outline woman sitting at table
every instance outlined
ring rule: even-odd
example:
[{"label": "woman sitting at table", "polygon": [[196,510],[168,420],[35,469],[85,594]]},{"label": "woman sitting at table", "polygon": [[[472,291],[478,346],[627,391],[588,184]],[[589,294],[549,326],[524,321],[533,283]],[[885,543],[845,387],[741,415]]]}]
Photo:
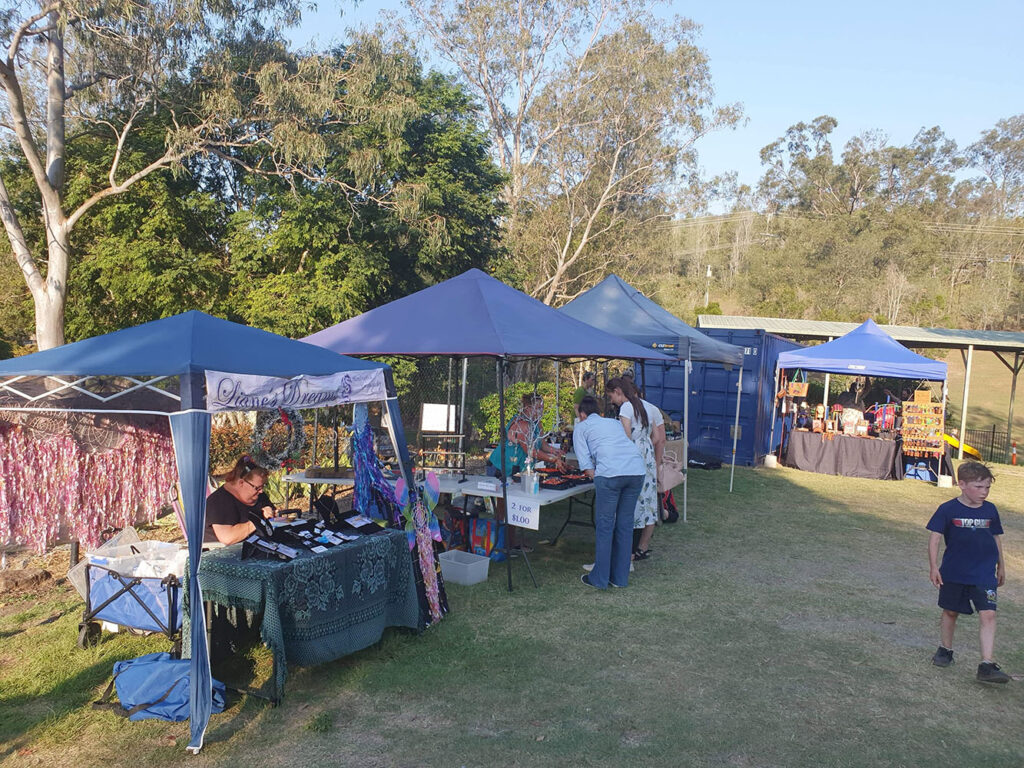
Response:
[{"label": "woman sitting at table", "polygon": [[[489,476],[506,479],[526,468],[527,459],[541,460],[564,468],[562,451],[543,444],[540,435],[540,425],[544,404],[543,397],[532,392],[522,396],[522,406],[520,412],[513,416],[506,426],[505,461],[502,465],[501,444],[496,445],[489,456],[486,472]],[[516,528],[509,526],[509,544],[510,549],[532,551],[520,543]],[[503,500],[499,498],[496,501],[496,518],[502,523],[505,519],[505,512]]]},{"label": "woman sitting at table", "polygon": [[543,444],[540,438],[540,422],[543,414],[544,402],[540,395],[530,393],[522,396],[522,409],[507,423],[506,430],[505,461],[503,466],[500,443],[494,448],[489,456],[486,471],[489,476],[507,478],[525,469],[528,458],[554,463],[560,462],[564,454],[558,449]]},{"label": "woman sitting at table", "polygon": [[249,456],[242,456],[225,476],[223,485],[208,496],[206,503],[206,525],[203,542],[218,542],[225,545],[239,543],[257,530],[250,517],[254,514],[272,518],[275,508],[263,490],[269,471],[255,464]]}]

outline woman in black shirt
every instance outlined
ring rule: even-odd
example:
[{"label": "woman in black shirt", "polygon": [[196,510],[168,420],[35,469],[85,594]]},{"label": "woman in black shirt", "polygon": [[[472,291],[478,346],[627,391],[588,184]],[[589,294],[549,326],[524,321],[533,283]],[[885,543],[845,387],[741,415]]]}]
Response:
[{"label": "woman in black shirt", "polygon": [[257,529],[250,519],[251,514],[261,514],[265,517],[272,517],[274,509],[263,489],[269,471],[257,465],[247,456],[242,456],[225,477],[224,484],[208,496],[206,506],[206,524],[204,541],[232,544],[242,541]]}]

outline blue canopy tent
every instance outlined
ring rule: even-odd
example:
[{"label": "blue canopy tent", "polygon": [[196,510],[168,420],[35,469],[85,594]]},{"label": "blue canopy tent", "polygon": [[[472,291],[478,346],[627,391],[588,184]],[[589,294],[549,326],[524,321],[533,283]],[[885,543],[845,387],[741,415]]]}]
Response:
[{"label": "blue canopy tent", "polygon": [[808,370],[849,375],[865,375],[937,381],[945,381],[947,377],[947,364],[917,354],[905,347],[884,331],[873,320],[869,319],[855,329],[843,336],[827,343],[784,352],[779,355],[778,368],[789,370],[798,368]]},{"label": "blue canopy tent", "polygon": [[205,636],[205,621],[198,574],[204,530],[211,416],[214,411],[275,409],[280,407],[311,408],[342,403],[385,401],[390,430],[404,476],[411,482],[410,465],[390,369],[385,365],[347,358],[321,348],[193,311],[14,359],[0,361],[0,410],[141,413],[169,416],[182,494],[189,551],[191,642],[191,707],[189,752],[201,750],[211,708],[211,676]]},{"label": "blue canopy tent", "polygon": [[[920,355],[908,349],[884,331],[873,320],[868,319],[858,327],[841,337],[817,346],[801,348],[784,352],[779,355],[776,370],[776,382],[780,370],[803,370],[859,376],[878,376],[943,382],[942,402],[944,407],[947,394],[945,383],[947,376],[947,364]],[[828,394],[826,386],[825,399],[826,408]]]},{"label": "blue canopy tent", "polygon": [[[733,486],[742,384],[743,349],[709,337],[685,323],[616,275],[612,274],[596,285],[562,307],[560,311],[570,316],[637,344],[664,352],[684,361],[684,382],[685,401],[689,400],[689,376],[692,362],[710,362],[739,366],[735,423],[733,433],[732,465],[730,477],[730,493]],[[683,466],[687,466],[688,459],[689,405],[684,401],[683,416]],[[684,479],[683,490],[683,516],[685,522],[687,513],[687,485]]]},{"label": "blue canopy tent", "polygon": [[[667,361],[672,359],[658,351],[637,345],[568,316],[476,269],[471,269],[463,274],[377,308],[311,335],[302,340],[347,355],[447,356],[464,358],[463,407],[465,395],[465,357],[487,356],[496,358],[499,387],[499,419],[502,429],[500,444],[504,451],[506,418],[504,394],[504,375],[509,358],[518,357],[572,358],[587,357],[594,358]],[[507,563],[508,589],[512,589],[511,560]],[[507,486],[503,480],[502,495],[507,504]]]}]

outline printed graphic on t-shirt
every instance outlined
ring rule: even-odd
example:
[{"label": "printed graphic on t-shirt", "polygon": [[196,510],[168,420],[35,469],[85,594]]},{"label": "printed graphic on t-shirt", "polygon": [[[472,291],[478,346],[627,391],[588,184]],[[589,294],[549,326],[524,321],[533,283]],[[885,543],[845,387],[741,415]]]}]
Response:
[{"label": "printed graphic on t-shirt", "polygon": [[953,518],[952,522],[954,526],[959,528],[982,529],[990,529],[991,519],[987,518]]}]

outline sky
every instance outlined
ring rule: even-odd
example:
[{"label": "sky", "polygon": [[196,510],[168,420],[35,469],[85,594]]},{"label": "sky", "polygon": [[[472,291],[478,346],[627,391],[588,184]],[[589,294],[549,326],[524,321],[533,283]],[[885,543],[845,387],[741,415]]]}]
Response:
[{"label": "sky", "polygon": [[[746,120],[738,127],[705,137],[696,144],[705,177],[736,171],[741,182],[754,186],[761,175],[759,149],[783,135],[789,126],[827,113],[839,121],[832,141],[837,155],[848,139],[867,130],[881,130],[893,144],[907,145],[921,128],[938,126],[961,147],[973,142],[1000,119],[1024,112],[1024,47],[1020,40],[1024,24],[1024,3],[1020,0],[979,0],[974,4],[936,0],[863,0],[859,3],[793,0],[772,3],[761,0],[719,0],[715,2],[672,3],[658,15],[688,17],[703,27],[698,42],[708,55],[718,103],[742,103]],[[323,45],[345,38],[346,29],[375,24],[382,9],[404,13],[400,0],[365,0],[356,4],[323,0],[316,11],[305,14],[302,26],[293,32],[293,43]]]}]

